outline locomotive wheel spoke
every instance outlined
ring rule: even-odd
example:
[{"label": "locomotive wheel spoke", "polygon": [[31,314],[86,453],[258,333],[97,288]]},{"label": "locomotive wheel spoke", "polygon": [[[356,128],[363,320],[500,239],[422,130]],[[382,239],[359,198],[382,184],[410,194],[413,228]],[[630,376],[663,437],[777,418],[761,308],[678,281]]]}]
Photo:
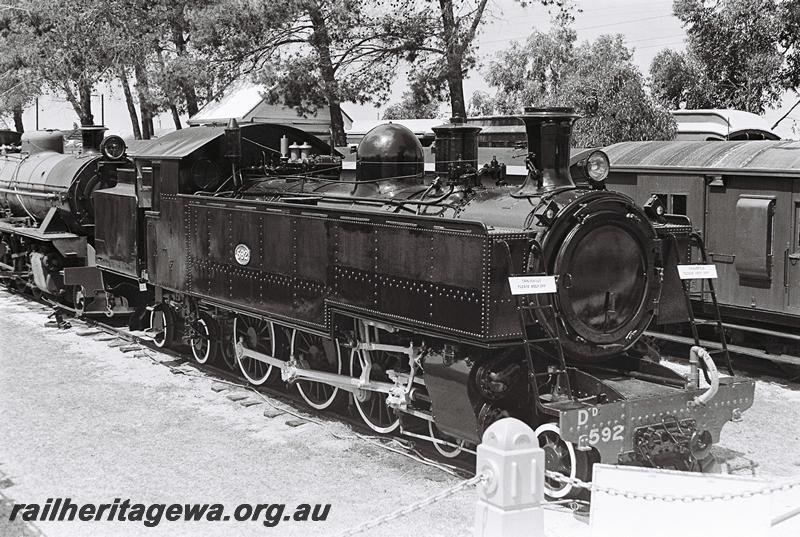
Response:
[{"label": "locomotive wheel spoke", "polygon": [[227,321],[220,324],[219,352],[219,356],[226,367],[231,371],[238,371],[238,363],[236,359],[235,346],[235,342],[233,334],[233,323],[227,322]]},{"label": "locomotive wheel spoke", "polygon": [[457,457],[462,453],[465,442],[462,440],[457,439],[443,433],[438,429],[433,421],[429,421],[428,424],[429,433],[432,438],[445,441],[451,444],[456,444],[454,446],[433,442],[434,447],[438,453],[447,458],[453,458]]},{"label": "locomotive wheel spoke", "polygon": [[264,384],[273,372],[273,366],[262,361],[245,355],[236,349],[240,344],[243,349],[248,349],[274,357],[275,347],[275,328],[272,322],[245,316],[237,316],[234,321],[234,351],[236,360],[243,375],[251,384],[258,385]]},{"label": "locomotive wheel spoke", "polygon": [[215,321],[206,313],[201,313],[199,317],[192,326],[192,336],[190,339],[190,345],[195,361],[200,364],[205,364],[211,360],[212,362],[217,354],[218,344],[218,328]]},{"label": "locomotive wheel spoke", "polygon": [[[366,425],[378,433],[387,434],[396,430],[399,426],[399,418],[394,410],[386,404],[388,394],[361,389],[355,393],[353,397],[356,408]],[[386,371],[393,368],[396,359],[386,353],[373,351],[367,354],[367,360],[371,361],[372,366],[370,380],[378,382],[392,382]],[[350,372],[352,377],[357,378],[361,375],[362,369],[359,353],[364,351],[352,350],[350,364]]]},{"label": "locomotive wheel spoke", "polygon": [[[291,355],[303,369],[328,372],[338,374],[342,374],[342,367],[340,347],[337,342],[315,335],[303,332],[295,329],[292,333],[291,344]],[[299,380],[296,384],[299,394],[310,406],[318,410],[324,410],[332,407],[337,403],[341,392],[339,388],[326,383],[307,380]]]},{"label": "locomotive wheel spoke", "polygon": [[[548,422],[535,430],[540,446],[545,452],[545,466],[547,470],[560,473],[569,478],[575,478],[576,459],[572,446],[563,441],[560,436],[560,431],[557,425]],[[571,484],[562,483],[552,478],[545,478],[545,494],[550,497],[558,499],[566,497],[573,488]]]},{"label": "locomotive wheel spoke", "polygon": [[150,328],[153,338],[153,344],[158,348],[166,348],[171,345],[174,337],[174,321],[172,313],[167,305],[157,305],[151,312],[150,317]]}]

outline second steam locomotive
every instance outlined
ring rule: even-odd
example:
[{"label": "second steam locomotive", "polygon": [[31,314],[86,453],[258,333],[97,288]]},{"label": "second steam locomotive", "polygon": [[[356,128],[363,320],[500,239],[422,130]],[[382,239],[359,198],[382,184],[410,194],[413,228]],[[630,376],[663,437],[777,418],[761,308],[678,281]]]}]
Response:
[{"label": "second steam locomotive", "polygon": [[[131,315],[131,322],[142,321],[158,347],[186,341],[198,362],[228,363],[254,385],[282,381],[294,386],[309,405],[321,411],[348,403],[370,428],[380,433],[398,432],[430,441],[444,456],[453,456],[479,442],[483,431],[502,416],[518,417],[535,429],[551,470],[588,481],[594,461],[704,470],[714,462],[709,450],[726,422],[737,419],[753,403],[753,381],[719,376],[706,352],[695,349],[689,378],[651,360],[640,336],[652,322],[677,322],[687,318],[676,266],[684,259],[692,229],[686,217],[666,215],[656,198],[643,207],[604,186],[609,163],[602,152],[591,153],[570,166],[570,135],[576,116],[570,109],[525,109],[528,178],[521,184],[504,184],[478,168],[477,129],[455,120],[436,128],[436,175],[427,179],[421,145],[411,132],[395,123],[376,127],[359,143],[355,178],[342,174],[342,157],[323,141],[286,125],[258,124],[195,127],[177,131],[122,155],[116,138],[105,151],[83,157],[93,178],[86,218],[58,231],[73,236],[86,249],[70,257],[35,230],[58,219],[67,223],[74,208],[53,203],[49,219],[24,212],[28,193],[55,193],[31,187],[10,171],[0,174],[7,197],[23,201],[4,205],[12,215],[1,225],[3,273],[9,281],[28,281],[49,294],[60,295],[82,314]],[[37,275],[36,256],[49,251],[55,288]],[[571,484],[548,479],[548,495],[561,498],[574,493]],[[711,386],[700,386],[701,368]],[[2,164],[14,167],[18,154]]]}]

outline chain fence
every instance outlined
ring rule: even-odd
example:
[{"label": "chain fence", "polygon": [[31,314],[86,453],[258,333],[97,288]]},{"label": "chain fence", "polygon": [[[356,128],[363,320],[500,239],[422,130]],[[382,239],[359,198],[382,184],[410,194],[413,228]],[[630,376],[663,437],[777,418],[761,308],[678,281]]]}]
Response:
[{"label": "chain fence", "polygon": [[696,495],[679,495],[644,493],[629,491],[608,487],[602,487],[592,483],[569,477],[553,471],[545,471],[546,477],[563,484],[603,494],[624,497],[628,499],[636,499],[650,501],[677,502],[690,503],[695,502],[726,501],[763,495],[770,495],[775,493],[784,492],[800,487],[800,479],[787,480],[758,489],[732,493]]},{"label": "chain fence", "polygon": [[404,516],[448,498],[467,488],[474,486],[488,479],[486,475],[478,475],[474,477],[460,482],[438,493],[386,514],[375,518],[359,525],[336,534],[335,537],[346,537],[360,534],[368,530]]}]

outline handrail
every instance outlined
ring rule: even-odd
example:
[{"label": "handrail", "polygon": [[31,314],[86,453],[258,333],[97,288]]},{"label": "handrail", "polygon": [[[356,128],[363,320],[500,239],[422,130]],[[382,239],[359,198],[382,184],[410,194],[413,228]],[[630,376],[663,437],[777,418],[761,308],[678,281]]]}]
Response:
[{"label": "handrail", "polygon": [[715,396],[718,391],[720,383],[719,378],[719,373],[709,353],[703,347],[697,346],[692,346],[690,352],[690,364],[692,367],[692,372],[690,375],[690,381],[694,383],[696,388],[699,384],[699,376],[697,370],[697,365],[702,358],[705,365],[705,369],[710,379],[710,385],[709,389],[689,402],[689,406],[701,406],[706,404]]}]

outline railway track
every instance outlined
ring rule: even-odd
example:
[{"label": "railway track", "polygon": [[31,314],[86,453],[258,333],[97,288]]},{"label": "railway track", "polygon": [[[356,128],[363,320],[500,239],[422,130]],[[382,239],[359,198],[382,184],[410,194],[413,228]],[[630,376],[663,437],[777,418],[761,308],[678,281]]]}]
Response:
[{"label": "railway track", "polygon": [[[127,326],[114,326],[115,317],[108,322],[103,319],[91,319],[76,317],[71,308],[43,297],[24,292],[8,290],[8,296],[18,296],[31,306],[37,305],[42,308],[34,310],[44,314],[50,309],[50,325],[56,330],[60,323],[68,323],[77,335],[105,342],[112,348],[119,348],[136,358],[147,359],[170,369],[173,373],[207,378],[220,385],[229,386],[233,392],[246,391],[261,399],[267,408],[265,415],[270,418],[280,414],[286,414],[297,420],[314,423],[326,430],[331,419],[347,424],[355,436],[366,443],[411,459],[418,463],[433,467],[449,475],[463,479],[475,476],[475,458],[473,449],[467,448],[457,458],[446,458],[439,454],[428,439],[411,431],[400,429],[396,432],[378,436],[361,421],[352,401],[348,397],[347,404],[334,409],[319,411],[308,406],[296,390],[275,381],[258,386],[251,385],[223,365],[199,364],[192,358],[191,351],[187,345],[176,348],[157,348],[145,332],[128,330]],[[752,359],[744,362],[740,359],[736,361],[737,369],[745,369],[760,375],[774,375],[773,371],[765,369],[763,361]],[[666,341],[669,347],[668,358],[688,357],[687,343],[679,341]],[[585,509],[589,502],[571,499],[569,503],[555,502],[553,506],[575,510]],[[329,430],[325,434],[336,434]],[[225,390],[211,388],[218,392]]]},{"label": "railway track", "polygon": [[[365,442],[412,459],[419,463],[434,467],[448,474],[461,478],[469,478],[475,475],[475,448],[439,441],[451,448],[461,448],[462,453],[452,458],[446,458],[439,454],[427,437],[401,427],[399,432],[378,436],[361,422],[350,398],[338,408],[319,411],[308,406],[296,390],[276,381],[258,386],[251,385],[224,365],[212,364],[200,364],[193,360],[188,346],[184,345],[173,348],[157,348],[146,333],[129,329],[96,319],[77,317],[73,308],[36,294],[10,289],[6,293],[26,299],[29,304],[35,304],[51,309],[49,325],[55,329],[76,329],[77,335],[107,342],[110,348],[117,348],[137,358],[147,358],[160,365],[167,367],[177,374],[201,376],[232,388],[250,392],[261,399],[272,411],[287,414],[305,422],[311,422],[326,428],[325,420],[333,418],[348,425],[356,436]],[[159,356],[170,357],[174,360],[162,360]]]}]

